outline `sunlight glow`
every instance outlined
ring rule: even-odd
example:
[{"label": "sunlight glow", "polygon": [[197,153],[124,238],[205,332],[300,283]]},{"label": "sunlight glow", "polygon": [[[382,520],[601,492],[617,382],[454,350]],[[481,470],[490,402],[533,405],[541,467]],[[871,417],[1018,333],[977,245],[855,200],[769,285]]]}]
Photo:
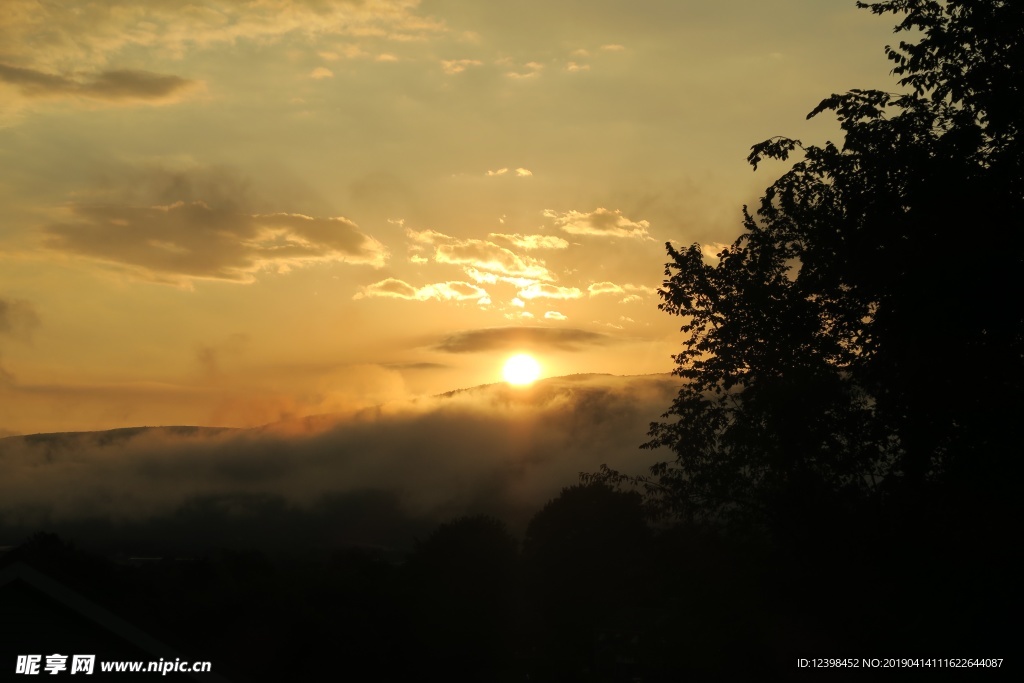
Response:
[{"label": "sunlight glow", "polygon": [[527,354],[517,354],[508,359],[505,364],[503,370],[503,375],[506,381],[514,385],[526,385],[531,383],[537,379],[540,375],[541,369],[539,363],[531,356]]}]

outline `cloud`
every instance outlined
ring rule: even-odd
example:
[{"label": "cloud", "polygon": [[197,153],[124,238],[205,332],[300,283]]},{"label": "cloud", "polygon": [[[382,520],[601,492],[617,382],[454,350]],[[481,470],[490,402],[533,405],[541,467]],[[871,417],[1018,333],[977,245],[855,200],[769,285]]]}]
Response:
[{"label": "cloud", "polygon": [[561,214],[551,210],[545,210],[542,215],[554,219],[556,225],[569,234],[611,237],[625,237],[646,240],[652,239],[648,233],[649,222],[645,220],[633,221],[623,216],[620,210],[608,210],[600,207],[591,212],[585,213],[572,210]]},{"label": "cloud", "polygon": [[549,319],[562,321],[569,319],[565,315],[559,312],[555,311],[547,311],[544,315],[544,319]]},{"label": "cloud", "polygon": [[28,68],[18,67],[0,63],[0,81],[15,86],[23,96],[31,98],[52,97],[84,97],[115,102],[122,101],[143,101],[158,102],[170,100],[184,91],[195,86],[195,82],[177,76],[141,71],[121,70],[100,72],[88,77],[75,79]]},{"label": "cloud", "polygon": [[462,266],[468,276],[478,283],[493,284],[499,282],[506,282],[522,287],[541,280],[554,280],[554,276],[540,259],[520,255],[495,243],[482,240],[459,240],[436,230],[416,230],[406,227],[406,235],[413,244],[410,248],[414,255],[428,247],[434,247],[434,262]]},{"label": "cloud", "polygon": [[[638,450],[651,421],[664,411],[679,387],[669,375],[629,378],[587,375],[543,380],[528,388],[512,388],[502,383],[348,413],[294,420],[249,430],[178,428],[130,429],[91,433],[0,438],[0,526],[5,533],[43,523],[60,534],[70,527],[97,534],[99,528],[120,529],[123,536],[170,542],[172,526],[186,539],[190,533],[213,542],[240,542],[230,536],[242,527],[255,527],[245,541],[267,547],[289,542],[296,535],[311,544],[335,543],[378,523],[380,515],[396,515],[436,521],[477,511],[500,515],[519,527],[564,486],[577,482],[579,471],[596,471],[602,463],[629,472],[642,473],[660,455]],[[346,501],[349,511],[343,520],[330,521],[324,508],[328,500]],[[408,528],[402,541],[411,545],[415,529]],[[383,539],[362,537],[362,543],[381,543]],[[323,536],[310,539],[311,527]]]},{"label": "cloud", "polygon": [[471,59],[458,59],[454,60],[441,60],[442,69],[446,74],[453,75],[464,72],[469,67],[482,65],[481,60]]},{"label": "cloud", "polygon": [[[40,319],[33,304],[26,300],[16,299],[0,298],[0,342],[6,338],[24,342],[28,342],[40,324]],[[16,378],[4,365],[2,355],[0,355],[0,389],[10,388],[16,386]]]},{"label": "cloud", "polygon": [[34,305],[25,300],[0,298],[0,337],[6,337],[23,341],[27,341],[40,324],[40,320]]},{"label": "cloud", "polygon": [[242,354],[249,343],[249,336],[243,333],[235,333],[218,343],[198,345],[195,351],[195,359],[203,379],[210,381],[216,380],[223,376],[225,361],[233,360]]},{"label": "cloud", "polygon": [[[509,167],[503,167],[498,169],[487,170],[484,175],[488,177],[492,177],[503,176],[509,173]],[[529,177],[533,175],[532,171],[523,167],[515,168],[514,175],[517,177]]]},{"label": "cloud", "polygon": [[607,45],[602,45],[600,49],[604,51],[619,52],[627,50],[624,45],[618,44],[605,44]]},{"label": "cloud", "polygon": [[718,260],[718,256],[722,251],[730,248],[731,244],[715,241],[717,242],[706,243],[701,245],[701,249],[704,260],[710,263],[714,260]]},{"label": "cloud", "polygon": [[395,298],[420,301],[434,300],[455,301],[476,300],[482,304],[491,303],[486,290],[469,283],[454,281],[430,284],[417,288],[401,280],[393,278],[389,278],[364,287],[352,299],[371,298]]},{"label": "cloud", "polygon": [[642,293],[653,291],[653,288],[630,284],[619,285],[608,281],[593,283],[588,286],[588,292],[590,296],[595,296],[605,294],[623,294],[627,292]]},{"label": "cloud", "polygon": [[155,53],[160,58],[180,58],[190,51],[222,44],[233,45],[242,39],[267,44],[293,33],[309,40],[322,36],[371,37],[402,41],[421,39],[446,32],[444,24],[415,14],[419,0],[374,0],[370,2],[323,0],[269,0],[261,2],[240,2],[236,0],[206,0],[202,3],[183,4],[175,0],[106,0],[101,3],[77,3],[73,12],[59,4],[40,3],[35,0],[4,0],[4,15],[0,20],[0,41],[9,62],[34,69],[66,70],[103,66],[131,47]]},{"label": "cloud", "polygon": [[530,235],[513,234],[491,233],[489,237],[503,240],[508,242],[517,247],[528,250],[545,249],[566,249],[570,244],[565,239],[555,236],[534,234]]},{"label": "cloud", "polygon": [[324,67],[316,67],[310,72],[309,77],[313,79],[320,80],[322,79],[333,78],[334,74],[331,70]]},{"label": "cloud", "polygon": [[481,271],[472,267],[465,267],[464,271],[470,278],[479,283],[492,284],[499,282],[504,282],[519,287],[526,287],[536,282],[534,278],[526,277],[501,276],[494,273]]},{"label": "cloud", "polygon": [[578,288],[558,286],[546,283],[535,283],[517,292],[519,296],[525,299],[545,298],[556,299],[577,299],[582,297],[582,293]]},{"label": "cloud", "polygon": [[356,294],[353,298],[376,297],[386,297],[414,300],[418,299],[418,289],[401,280],[393,278],[389,278],[364,287],[361,292]]},{"label": "cloud", "polygon": [[443,233],[429,229],[420,231],[417,231],[410,228],[405,228],[406,236],[412,241],[418,244],[427,245],[434,245],[451,241],[455,239]]},{"label": "cloud", "polygon": [[611,282],[599,282],[588,285],[588,291],[591,296],[602,294],[619,294],[624,292],[624,290],[621,286]]},{"label": "cloud", "polygon": [[520,255],[493,243],[481,240],[470,239],[457,241],[451,244],[437,245],[435,252],[435,262],[468,266],[500,275],[541,280],[553,280],[553,276],[540,260]]},{"label": "cloud", "polygon": [[354,223],[343,217],[316,218],[298,214],[249,214],[226,208],[212,208],[202,201],[178,202],[166,206],[76,205],[71,207],[72,220],[44,227],[44,244],[51,249],[121,266],[147,280],[184,284],[193,279],[215,279],[239,282],[252,282],[256,272],[269,269],[285,272],[290,268],[314,263],[339,262],[383,266],[388,252],[380,242],[360,231]]},{"label": "cloud", "polygon": [[342,58],[351,59],[367,58],[371,54],[357,45],[353,44],[337,45],[335,50],[317,52],[318,56],[327,61],[337,61]]},{"label": "cloud", "polygon": [[[16,384],[16,379],[14,375],[4,367],[2,356],[0,356],[0,389],[12,387]],[[2,436],[3,430],[0,430],[0,436]]]},{"label": "cloud", "polygon": [[406,234],[416,247],[435,246],[434,258],[435,262],[463,266],[469,275],[479,282],[494,282],[500,279],[515,278],[529,282],[540,280],[553,280],[554,276],[548,270],[542,261],[526,256],[521,256],[510,250],[492,242],[475,239],[460,240],[433,230],[417,231],[407,228]]},{"label": "cloud", "polygon": [[392,368],[399,370],[439,370],[451,368],[450,366],[445,364],[433,362],[411,362],[409,363],[391,363],[385,364],[385,367]]},{"label": "cloud", "polygon": [[565,67],[567,72],[573,73],[590,69],[590,64],[579,64],[570,60]]},{"label": "cloud", "polygon": [[436,345],[436,349],[451,353],[494,351],[525,348],[541,351],[546,350],[577,351],[581,345],[599,346],[612,343],[612,338],[602,334],[579,329],[535,327],[508,327],[471,330],[454,334],[443,339]]},{"label": "cloud", "polygon": [[[40,323],[39,317],[34,306],[27,300],[0,298],[0,342],[6,338],[24,342],[29,341],[33,333]],[[0,390],[11,388],[16,385],[16,378],[4,365],[2,354],[0,354]],[[0,432],[4,431],[0,424]]]},{"label": "cloud", "polygon": [[[529,79],[536,78],[545,67],[540,62],[532,61],[523,65],[524,71],[510,71],[506,73],[506,76],[514,80]],[[503,59],[498,63],[504,63]]]}]

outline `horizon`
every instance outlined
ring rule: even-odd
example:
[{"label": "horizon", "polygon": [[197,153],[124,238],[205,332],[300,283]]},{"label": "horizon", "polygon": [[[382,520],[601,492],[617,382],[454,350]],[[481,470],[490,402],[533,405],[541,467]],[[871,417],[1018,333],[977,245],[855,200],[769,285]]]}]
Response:
[{"label": "horizon", "polygon": [[[207,539],[201,547],[258,545],[263,548],[291,548],[295,543],[381,545],[408,549],[416,536],[450,519],[478,514],[494,515],[520,534],[532,515],[584,472],[595,472],[603,465],[628,471],[645,470],[651,455],[639,448],[651,420],[657,419],[678,390],[678,378],[666,373],[625,377],[606,374],[582,374],[541,379],[526,387],[501,382],[341,413],[297,417],[251,428],[184,426],[139,426],[100,431],[48,433],[7,437],[0,440],[5,476],[0,485],[0,541],[13,543],[32,529],[50,529],[94,547],[189,548],[196,538]],[[252,535],[265,524],[271,530]]]}]

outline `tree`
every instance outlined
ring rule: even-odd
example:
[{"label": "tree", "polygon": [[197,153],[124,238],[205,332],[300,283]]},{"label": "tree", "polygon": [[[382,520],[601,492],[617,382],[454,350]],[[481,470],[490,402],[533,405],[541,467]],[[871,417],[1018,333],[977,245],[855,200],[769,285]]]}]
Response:
[{"label": "tree", "polygon": [[682,317],[685,337],[674,373],[686,380],[662,423],[652,423],[646,448],[671,448],[675,460],[656,464],[647,483],[662,511],[694,518],[755,520],[774,524],[877,506],[914,506],[928,500],[948,501],[954,489],[961,507],[1007,498],[1024,373],[1024,309],[1021,305],[1024,245],[1019,224],[1024,210],[1024,4],[1014,0],[889,0],[858,6],[874,12],[904,15],[895,32],[919,30],[919,40],[885,48],[904,93],[858,90],[826,97],[807,117],[834,112],[844,134],[843,144],[807,145],[779,136],[753,146],[748,162],[803,156],[767,189],[755,214],[743,209],[743,233],[711,263],[698,245],[676,250],[670,242],[660,309]]},{"label": "tree", "polygon": [[413,653],[410,662],[416,671],[429,670],[444,671],[447,679],[476,681],[491,679],[515,662],[518,593],[517,576],[519,557],[519,544],[501,520],[483,515],[457,518],[440,526],[422,543],[418,543],[406,566],[413,629],[406,647]]},{"label": "tree", "polygon": [[622,676],[627,672],[608,670],[618,665],[600,659],[601,655],[613,654],[628,659],[621,636],[627,634],[626,641],[641,640],[642,629],[636,627],[643,602],[637,599],[638,586],[650,586],[650,538],[639,495],[634,492],[617,491],[599,483],[567,487],[533,516],[527,527],[523,545],[524,575],[530,614],[529,631],[532,637],[532,674],[539,680],[571,681],[593,680],[594,672]]}]

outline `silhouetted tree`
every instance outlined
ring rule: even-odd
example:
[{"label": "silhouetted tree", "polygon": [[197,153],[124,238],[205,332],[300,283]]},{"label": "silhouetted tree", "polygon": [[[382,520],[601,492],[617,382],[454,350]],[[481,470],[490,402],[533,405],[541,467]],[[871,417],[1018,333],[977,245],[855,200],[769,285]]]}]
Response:
[{"label": "silhouetted tree", "polygon": [[678,250],[669,243],[661,310],[683,317],[685,338],[674,373],[686,380],[662,423],[652,423],[648,448],[669,447],[676,458],[653,467],[653,489],[664,510],[695,518],[754,520],[788,528],[865,512],[867,505],[939,510],[955,498],[957,514],[1007,499],[1017,449],[1024,355],[1024,240],[1019,226],[1024,205],[1024,3],[1008,0],[892,0],[858,5],[874,12],[904,15],[896,31],[920,30],[918,41],[887,49],[904,94],[859,89],[825,98],[807,117],[833,111],[845,135],[842,144],[808,145],[779,136],[753,146],[748,162],[803,156],[766,191],[755,214],[743,210],[743,234],[714,258],[695,245]]},{"label": "silhouetted tree", "polygon": [[650,553],[649,533],[638,493],[616,491],[600,483],[567,487],[531,519],[524,538],[523,561],[531,613],[530,633],[533,643],[531,670],[535,680],[604,680],[598,673],[611,674],[610,667],[616,658],[628,658],[628,646],[643,633],[643,611],[648,605],[640,591],[649,577]]},{"label": "silhouetted tree", "polygon": [[407,564],[412,614],[412,626],[407,647],[414,655],[408,659],[415,672],[430,671],[442,672],[447,680],[494,680],[499,673],[509,671],[515,662],[516,652],[515,632],[517,625],[519,544],[503,522],[492,517],[479,515],[459,518],[440,526],[423,542],[417,545]]}]

